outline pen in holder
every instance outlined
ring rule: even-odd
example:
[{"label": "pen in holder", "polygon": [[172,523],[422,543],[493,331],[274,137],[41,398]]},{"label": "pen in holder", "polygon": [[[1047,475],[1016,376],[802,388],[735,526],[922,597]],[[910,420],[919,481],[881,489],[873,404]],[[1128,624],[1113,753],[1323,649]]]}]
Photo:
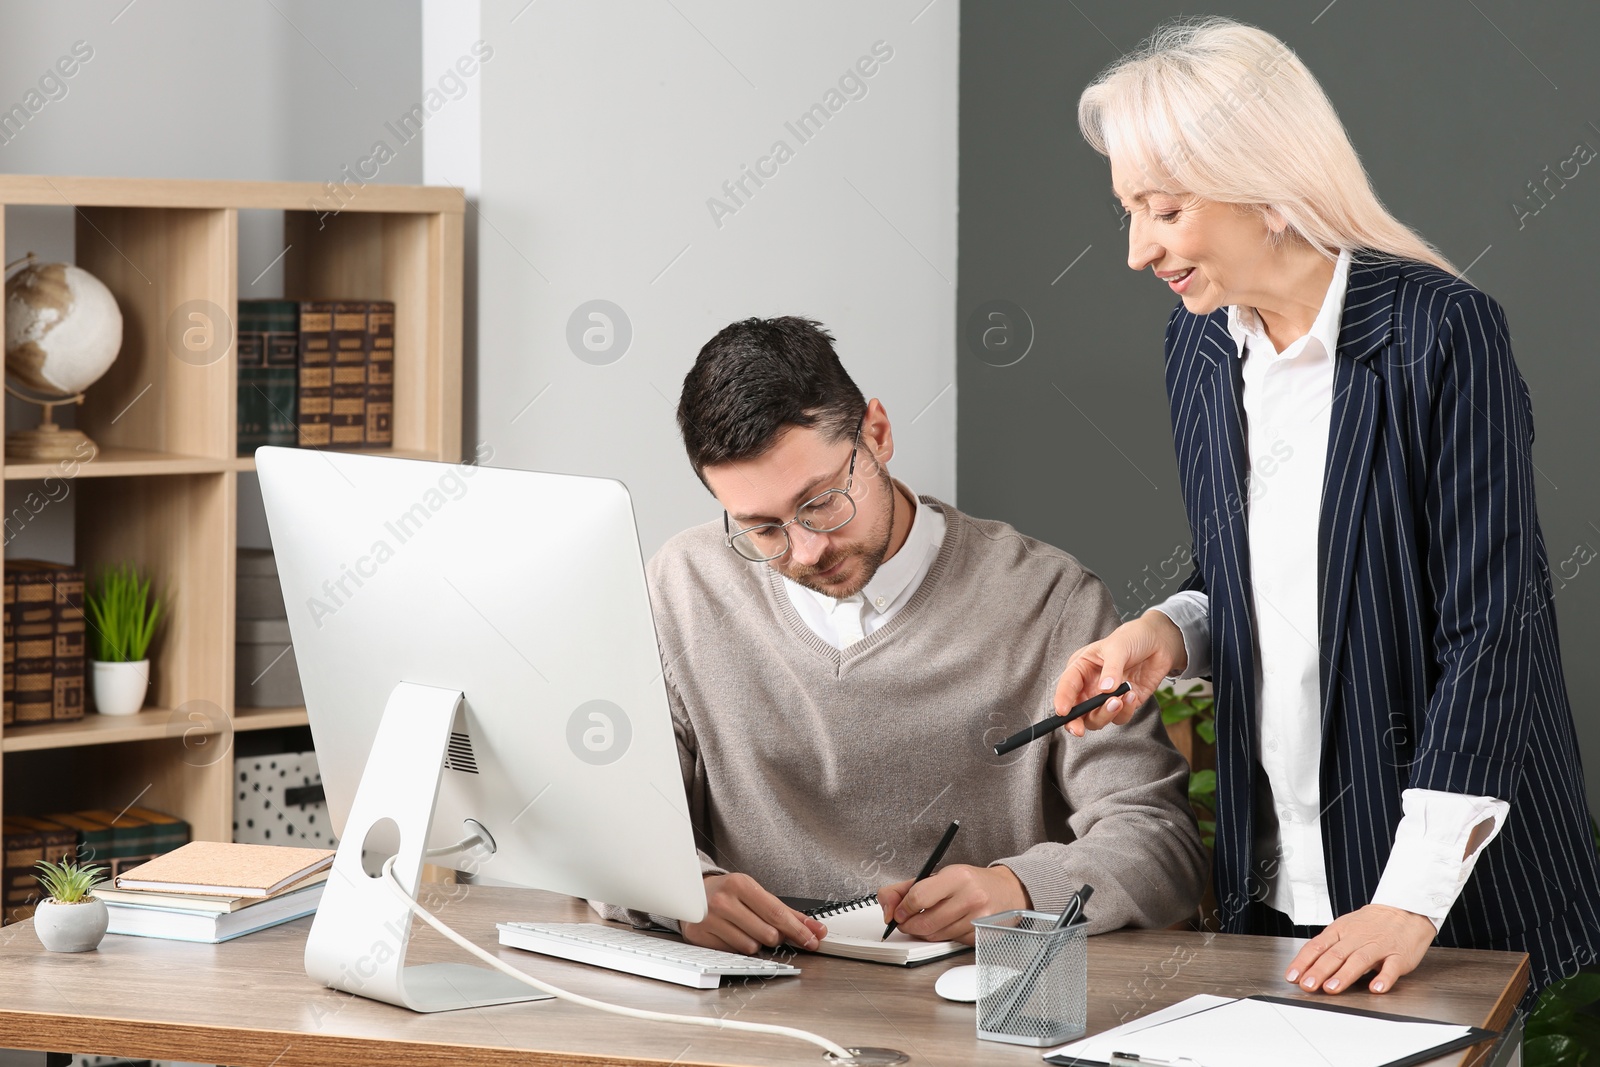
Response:
[{"label": "pen in holder", "polygon": [[1085,1032],[1087,1011],[1087,924],[1080,911],[1063,926],[1058,916],[1025,910],[1008,911],[974,921],[978,992],[977,1035],[980,1039],[1040,1047],[1066,1041]]}]

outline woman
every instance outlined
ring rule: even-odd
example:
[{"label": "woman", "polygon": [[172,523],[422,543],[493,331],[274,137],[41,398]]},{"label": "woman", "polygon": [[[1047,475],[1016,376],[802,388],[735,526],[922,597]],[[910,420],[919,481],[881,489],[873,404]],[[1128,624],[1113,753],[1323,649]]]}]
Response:
[{"label": "woman", "polygon": [[1197,566],[1182,592],[1073,656],[1057,684],[1058,711],[1127,680],[1133,690],[1070,729],[1126,722],[1165,677],[1209,675],[1215,682],[1218,770],[1215,876],[1222,930],[1312,938],[1284,973],[1305,989],[1341,992],[1375,969],[1369,989],[1384,993],[1420,962],[1429,944],[1528,951],[1533,967],[1529,1001],[1545,985],[1594,961],[1600,942],[1600,878],[1560,660],[1546,555],[1535,512],[1529,394],[1514,364],[1503,310],[1380,204],[1328,99],[1299,59],[1271,34],[1224,19],[1168,25],[1083,92],[1078,117],[1087,142],[1109,159],[1113,190],[1128,214],[1130,268],[1151,271],[1182,298],[1165,331],[1166,377],[1178,464]]}]

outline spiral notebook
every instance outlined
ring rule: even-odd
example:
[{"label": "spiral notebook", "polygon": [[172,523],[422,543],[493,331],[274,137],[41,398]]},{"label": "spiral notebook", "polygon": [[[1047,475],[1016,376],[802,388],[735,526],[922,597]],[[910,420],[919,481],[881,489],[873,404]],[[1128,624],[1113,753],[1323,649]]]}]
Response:
[{"label": "spiral notebook", "polygon": [[955,941],[926,941],[915,939],[897,930],[885,941],[882,937],[886,923],[875,893],[847,901],[834,901],[794,897],[781,897],[787,905],[824,922],[829,931],[816,951],[823,954],[902,966],[915,966],[970,951],[972,947]]}]

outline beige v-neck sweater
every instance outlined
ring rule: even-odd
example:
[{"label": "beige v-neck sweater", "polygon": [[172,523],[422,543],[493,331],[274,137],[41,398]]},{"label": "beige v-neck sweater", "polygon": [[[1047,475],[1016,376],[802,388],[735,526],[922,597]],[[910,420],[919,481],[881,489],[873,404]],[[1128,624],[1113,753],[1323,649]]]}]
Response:
[{"label": "beige v-neck sweater", "polygon": [[1074,738],[1064,730],[1000,758],[992,745],[1048,713],[1057,676],[1073,650],[1108,633],[1118,622],[1107,589],[1071,556],[1001,523],[973,518],[926,496],[947,518],[947,531],[938,557],[907,605],[879,630],[844,650],[835,650],[803,623],[771,567],[745,562],[724,546],[720,523],[693,528],[672,539],[649,563],[648,574],[691,813],[706,873],[745,872],[775,894],[850,899],[915,875],[952,818],[962,823],[944,864],[1006,865],[1016,873],[1039,910],[1058,911],[1081,882],[1095,886],[1091,930],[1168,925],[1195,911],[1207,867],[1186,797],[1187,764],[1170,744],[1153,705],[1141,710],[1130,725]]}]

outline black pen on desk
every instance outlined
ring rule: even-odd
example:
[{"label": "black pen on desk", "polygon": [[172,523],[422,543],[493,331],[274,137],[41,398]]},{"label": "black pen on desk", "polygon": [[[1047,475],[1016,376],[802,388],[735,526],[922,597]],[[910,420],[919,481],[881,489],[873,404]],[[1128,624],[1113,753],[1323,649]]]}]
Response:
[{"label": "black pen on desk", "polygon": [[995,755],[1002,755],[1040,738],[1057,729],[1098,709],[1111,699],[1127,693],[1131,688],[1128,682],[1123,682],[1118,688],[1096,696],[1075,706],[1064,715],[1051,715],[997,744],[993,748]]},{"label": "black pen on desk", "polygon": [[[912,883],[912,887],[908,887],[907,892],[919,882],[929,877],[947,850],[959,828],[959,820],[954,820],[949,826],[917,876]],[[897,921],[891,920],[887,925],[881,940],[885,940],[893,933],[897,926]]]}]

